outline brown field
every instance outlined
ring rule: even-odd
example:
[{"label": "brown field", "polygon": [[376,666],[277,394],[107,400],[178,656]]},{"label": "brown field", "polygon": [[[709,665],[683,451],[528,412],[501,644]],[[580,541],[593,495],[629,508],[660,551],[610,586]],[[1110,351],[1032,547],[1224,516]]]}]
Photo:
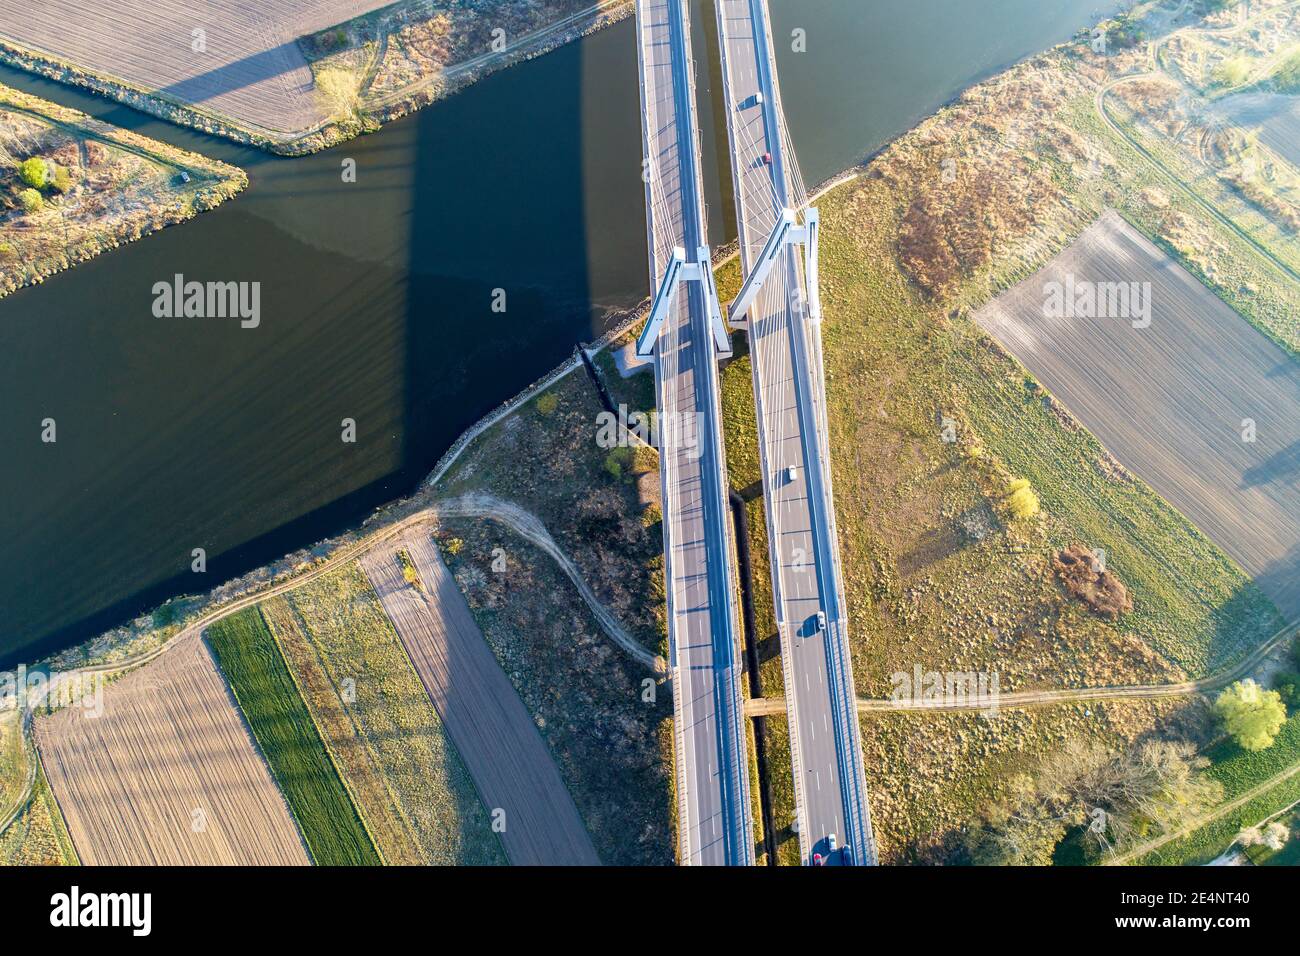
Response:
[{"label": "brown field", "polygon": [[[368,553],[359,561],[388,614],[489,813],[506,824],[499,836],[512,865],[596,865],[600,862],[589,835],[537,726],[499,665],[426,531],[413,531]],[[413,580],[405,578],[398,554],[404,550],[414,571]]]},{"label": "brown field", "polygon": [[[377,123],[392,119],[466,85],[497,68],[540,53],[630,13],[631,0],[417,0],[270,0],[258,4],[247,0],[111,0],[87,5],[74,0],[50,0],[37,15],[17,0],[0,0],[0,54],[9,63],[90,86],[169,118],[289,153],[315,150]],[[497,30],[504,31],[504,49],[497,48]]]},{"label": "brown field", "polygon": [[[1300,365],[1113,212],[1105,215],[1045,268],[988,305],[975,316],[980,325],[1003,344],[1131,470],[1148,482],[1249,572],[1288,620],[1300,620]],[[1044,318],[1047,282],[1064,283],[1067,274],[1082,282],[1151,283],[1151,326],[1138,329],[1130,318]],[[1246,419],[1254,422],[1255,441],[1243,440]]]},{"label": "brown field", "polygon": [[[297,133],[326,121],[330,109],[316,94],[310,70],[296,38],[385,5],[385,0],[266,0],[257,3],[245,0],[109,0],[88,4],[72,0],[50,0],[37,11],[18,0],[0,0],[0,39],[149,92],[276,133]],[[192,30],[205,30],[206,52],[194,53]]]},{"label": "brown field", "polygon": [[1260,140],[1295,166],[1300,169],[1300,101],[1291,96],[1285,108],[1280,109],[1265,121]]},{"label": "brown field", "polygon": [[46,772],[80,859],[87,864],[132,865],[305,865],[309,861],[293,819],[204,644],[194,632],[177,638],[177,643],[159,659],[103,689],[103,713],[93,719],[74,706],[36,720],[36,738]]},{"label": "brown field", "polygon": [[482,865],[506,860],[467,772],[377,597],[357,564],[353,563],[298,586],[286,595],[269,598],[261,606],[305,702],[385,863],[406,865]]}]

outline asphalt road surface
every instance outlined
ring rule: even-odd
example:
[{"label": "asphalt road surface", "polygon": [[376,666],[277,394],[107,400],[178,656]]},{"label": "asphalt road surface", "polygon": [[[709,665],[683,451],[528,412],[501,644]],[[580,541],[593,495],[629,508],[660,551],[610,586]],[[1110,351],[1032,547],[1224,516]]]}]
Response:
[{"label": "asphalt road surface", "polygon": [[[725,459],[721,451],[716,357],[700,282],[683,282],[658,341],[656,360],[671,667],[674,693],[680,852],[682,863],[712,865],[752,863],[753,853],[737,639],[734,556],[729,520]],[[675,246],[686,248],[689,262],[706,236],[700,177],[688,13],[683,0],[638,0],[637,17],[647,189],[649,272],[655,290]]]},{"label": "asphalt road surface", "polygon": [[[818,331],[803,315],[807,300],[798,247],[790,246],[775,267],[749,312],[749,333],[778,628],[780,632],[793,753],[801,846],[807,860],[816,852],[828,857],[832,834],[840,847],[852,842],[871,843],[852,680],[845,648],[846,623],[842,618],[828,458],[824,454],[824,405]],[[744,273],[747,277],[784,209],[801,203],[802,185],[780,131],[781,108],[763,0],[719,0],[718,13],[733,174]],[[863,863],[875,852],[856,848]]]}]

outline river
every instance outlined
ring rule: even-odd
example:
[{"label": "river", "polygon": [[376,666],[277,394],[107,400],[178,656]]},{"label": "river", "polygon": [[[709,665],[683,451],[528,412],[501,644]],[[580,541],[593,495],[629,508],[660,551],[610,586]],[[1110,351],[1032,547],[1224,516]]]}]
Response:
[{"label": "river", "polygon": [[[357,522],[377,505],[411,490],[464,428],[601,333],[613,315],[647,296],[635,38],[630,20],[552,53],[490,76],[467,90],[373,134],[305,159],[282,159],[179,128],[58,84],[0,67],[0,81],[246,169],[251,188],[228,204],[0,300],[0,666],[69,646],[180,593],[197,593]],[[863,159],[972,83],[1097,21],[1108,0],[771,0],[784,107],[802,169],[810,186]],[[177,274],[187,279],[261,282],[261,325],[243,329],[237,320],[155,318],[152,286]],[[711,233],[715,244],[734,235],[728,180],[715,146],[726,142],[712,111],[718,84],[712,7],[700,0],[695,35]],[[40,422],[57,421],[57,443],[40,442]],[[205,575],[190,571],[196,547],[208,555]],[[342,441],[342,420],[356,422],[356,442]],[[343,161],[356,160],[356,182],[344,182]]]}]

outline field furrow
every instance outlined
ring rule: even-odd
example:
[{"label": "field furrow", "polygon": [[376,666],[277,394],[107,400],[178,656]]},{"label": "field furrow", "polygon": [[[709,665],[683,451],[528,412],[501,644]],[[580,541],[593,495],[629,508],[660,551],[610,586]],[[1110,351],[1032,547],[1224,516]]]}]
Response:
[{"label": "field furrow", "polygon": [[86,864],[230,865],[305,864],[309,861],[298,830],[207,649],[195,633],[177,639],[180,643],[156,662],[103,689],[103,714],[73,706],[36,720],[36,736],[47,775],[80,858]]}]

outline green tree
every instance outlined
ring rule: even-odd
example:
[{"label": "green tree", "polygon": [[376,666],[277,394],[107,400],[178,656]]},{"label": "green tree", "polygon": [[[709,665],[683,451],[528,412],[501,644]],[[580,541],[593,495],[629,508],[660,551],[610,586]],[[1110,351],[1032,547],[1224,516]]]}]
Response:
[{"label": "green tree", "polygon": [[622,446],[611,449],[603,463],[604,470],[616,479],[622,479],[625,473],[635,461],[635,453],[632,448]]},{"label": "green tree", "polygon": [[1215,712],[1223,721],[1227,731],[1245,750],[1258,751],[1269,747],[1286,719],[1286,710],[1278,691],[1263,690],[1252,678],[1234,683],[1221,693],[1215,703]]},{"label": "green tree", "polygon": [[1008,484],[1003,500],[1008,511],[1014,519],[1022,521],[1033,517],[1039,513],[1040,503],[1038,496],[1027,479],[1020,478],[1014,480]]},{"label": "green tree", "polygon": [[1295,93],[1300,92],[1300,51],[1289,56],[1282,64],[1274,75],[1275,86],[1281,93]]},{"label": "green tree", "polygon": [[1241,57],[1236,57],[1223,62],[1216,67],[1213,72],[1213,77],[1216,84],[1221,87],[1230,89],[1240,86],[1246,82],[1249,77],[1250,71],[1249,61]]},{"label": "green tree", "polygon": [[28,188],[22,190],[19,194],[19,199],[26,213],[33,213],[42,209],[44,205],[44,200],[40,193],[35,188]]},{"label": "green tree", "polygon": [[32,157],[21,163],[19,167],[19,176],[23,183],[34,189],[40,189],[45,187],[48,175],[47,165],[43,159]]},{"label": "green tree", "polygon": [[1151,835],[1173,831],[1222,799],[1222,785],[1202,772],[1209,763],[1186,741],[1146,741],[1127,751],[1112,755],[1099,742],[1074,739],[1043,759],[1033,773],[1018,773],[1007,780],[1004,793],[984,811],[982,824],[969,830],[966,839],[971,862],[984,865],[1046,865],[1052,863],[1060,843],[1072,832],[1080,836],[1091,854],[1107,848],[1123,848]]},{"label": "green tree", "polygon": [[1273,676],[1273,687],[1278,693],[1290,713],[1300,710],[1300,675],[1293,671],[1280,671]]}]

